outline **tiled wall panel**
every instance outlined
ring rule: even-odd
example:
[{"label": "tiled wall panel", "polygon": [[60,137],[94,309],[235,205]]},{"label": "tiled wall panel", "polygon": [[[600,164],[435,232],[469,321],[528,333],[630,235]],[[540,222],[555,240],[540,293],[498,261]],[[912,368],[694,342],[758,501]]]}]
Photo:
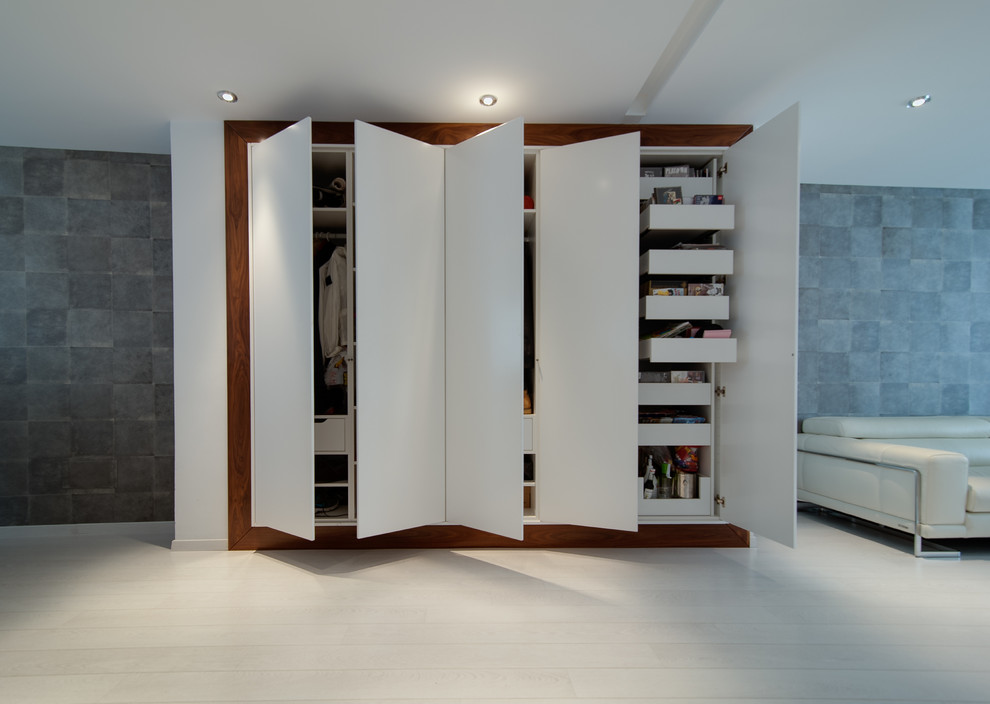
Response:
[{"label": "tiled wall panel", "polygon": [[168,156],[0,147],[0,525],[171,520],[173,516],[172,310],[170,169]]},{"label": "tiled wall panel", "polygon": [[990,191],[804,185],[801,189],[801,231],[799,289],[799,418],[818,415],[990,415]]}]

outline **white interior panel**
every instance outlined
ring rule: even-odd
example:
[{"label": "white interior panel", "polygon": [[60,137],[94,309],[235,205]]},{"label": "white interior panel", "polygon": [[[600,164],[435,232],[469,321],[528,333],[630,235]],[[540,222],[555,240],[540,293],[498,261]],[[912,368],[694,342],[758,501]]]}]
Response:
[{"label": "white interior panel", "polygon": [[539,514],[542,521],[635,531],[637,527],[637,348],[638,322],[638,201],[639,133],[634,133],[580,144],[543,150],[540,155],[539,202],[539,400]]},{"label": "white interior panel", "polygon": [[310,540],[314,539],[314,437],[313,320],[311,170],[311,122],[308,118],[251,147],[251,322],[253,505],[253,525],[270,527]]},{"label": "white interior panel", "polygon": [[227,549],[227,375],[224,190],[224,127],[219,121],[171,122],[172,239],[173,277],[182,284],[173,288],[174,357],[175,537],[173,548],[200,546],[218,541]]},{"label": "white interior panel", "polygon": [[523,314],[523,120],[517,119],[445,150],[446,210],[446,521],[521,540],[523,536],[522,464]]},{"label": "white interior panel", "polygon": [[789,546],[794,546],[796,521],[796,355],[799,181],[798,174],[798,108],[796,104],[729,149],[726,159],[729,168],[722,184],[726,200],[738,205],[735,227],[731,237],[735,254],[735,274],[726,280],[733,299],[732,335],[738,340],[737,363],[721,366],[721,383],[727,391],[720,404],[718,493],[726,499],[719,515],[729,522]]},{"label": "white interior panel", "polygon": [[356,220],[355,257],[355,367],[359,370],[356,387],[357,534],[359,538],[444,521],[444,193],[443,188],[444,150],[361,122],[355,122],[355,198]]}]

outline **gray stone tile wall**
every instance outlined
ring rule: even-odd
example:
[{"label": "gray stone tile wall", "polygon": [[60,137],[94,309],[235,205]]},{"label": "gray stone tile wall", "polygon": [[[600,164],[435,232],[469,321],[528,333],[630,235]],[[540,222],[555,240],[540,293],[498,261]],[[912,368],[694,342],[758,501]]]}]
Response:
[{"label": "gray stone tile wall", "polygon": [[799,301],[798,419],[818,415],[990,415],[990,191],[976,190],[860,187],[805,184],[801,186]]},{"label": "gray stone tile wall", "polygon": [[173,516],[174,449],[173,430],[171,223],[170,163],[169,156],[0,147],[0,525],[171,520]]}]

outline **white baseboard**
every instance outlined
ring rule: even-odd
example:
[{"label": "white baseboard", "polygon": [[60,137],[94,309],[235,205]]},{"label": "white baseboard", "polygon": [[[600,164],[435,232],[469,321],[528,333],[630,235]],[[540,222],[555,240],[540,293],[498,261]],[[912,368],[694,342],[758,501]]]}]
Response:
[{"label": "white baseboard", "polygon": [[228,550],[228,541],[225,539],[187,539],[183,540],[173,539],[170,548],[174,551],[224,551]]},{"label": "white baseboard", "polygon": [[175,527],[173,521],[101,523],[12,526],[0,526],[0,540],[9,539],[59,537],[109,535],[128,536],[153,536],[168,539],[174,536]]}]

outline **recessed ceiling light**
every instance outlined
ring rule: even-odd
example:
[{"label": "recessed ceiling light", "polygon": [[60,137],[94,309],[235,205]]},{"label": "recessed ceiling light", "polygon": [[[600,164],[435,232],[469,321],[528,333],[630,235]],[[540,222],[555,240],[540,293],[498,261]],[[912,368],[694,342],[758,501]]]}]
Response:
[{"label": "recessed ceiling light", "polygon": [[497,101],[497,96],[490,94],[484,94],[479,99],[480,104],[484,106],[489,107],[493,106]]},{"label": "recessed ceiling light", "polygon": [[234,103],[238,101],[238,96],[231,91],[227,90],[222,90],[217,92],[217,97],[221,100],[228,103]]},{"label": "recessed ceiling light", "polygon": [[907,107],[911,108],[915,108],[920,107],[931,101],[931,96],[928,94],[924,94],[926,95],[919,96],[911,100],[907,103]]}]

